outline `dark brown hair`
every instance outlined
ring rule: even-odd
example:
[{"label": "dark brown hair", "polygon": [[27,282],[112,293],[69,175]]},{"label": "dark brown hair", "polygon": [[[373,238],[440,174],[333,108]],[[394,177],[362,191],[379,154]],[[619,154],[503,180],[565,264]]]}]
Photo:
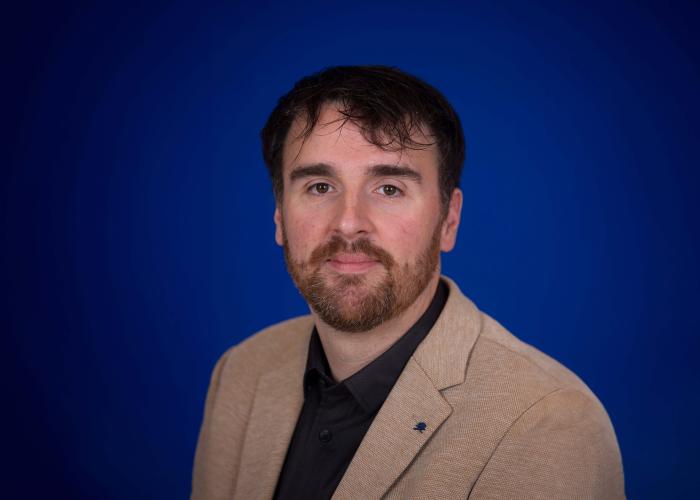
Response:
[{"label": "dark brown hair", "polygon": [[[322,106],[334,102],[344,117],[359,126],[365,139],[372,144],[386,150],[421,149],[436,145],[439,153],[439,176],[442,207],[447,208],[453,190],[458,186],[465,155],[465,146],[462,128],[457,114],[445,98],[438,90],[419,79],[396,68],[381,66],[338,66],[328,68],[299,80],[289,92],[281,97],[261,132],[263,156],[271,177],[275,196],[280,200],[283,190],[282,165],[283,150],[291,126],[296,118],[306,118],[306,125],[301,135],[306,140],[317,123]],[[425,143],[415,137],[426,137]]]}]

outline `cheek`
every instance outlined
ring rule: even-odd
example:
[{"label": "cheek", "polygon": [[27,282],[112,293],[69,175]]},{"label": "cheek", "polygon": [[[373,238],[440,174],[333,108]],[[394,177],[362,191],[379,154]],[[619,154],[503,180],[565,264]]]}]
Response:
[{"label": "cheek", "polygon": [[302,217],[293,215],[284,219],[284,226],[286,235],[290,248],[295,256],[306,257],[324,241],[324,232],[322,220],[318,216],[312,217]]},{"label": "cheek", "polygon": [[441,218],[438,198],[426,200],[422,203],[417,205],[410,210],[405,210],[402,214],[392,218],[392,224],[384,226],[385,233],[389,238],[384,240],[393,253],[395,258],[404,262],[414,263],[423,256],[426,250],[433,245],[433,238]]},{"label": "cheek", "polygon": [[381,244],[385,249],[391,253],[393,257],[399,261],[408,262],[414,261],[416,257],[425,247],[433,228],[424,218],[418,217],[405,217],[395,218],[385,224],[381,233]]}]

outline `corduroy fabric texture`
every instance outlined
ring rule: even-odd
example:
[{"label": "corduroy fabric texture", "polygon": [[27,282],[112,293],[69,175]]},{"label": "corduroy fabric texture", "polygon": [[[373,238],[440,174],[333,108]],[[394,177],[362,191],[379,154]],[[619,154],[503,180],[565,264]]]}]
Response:
[{"label": "corduroy fabric texture", "polygon": [[[449,299],[434,327],[414,353],[368,431],[334,495],[333,499],[464,499],[619,499],[625,497],[621,458],[612,425],[602,405],[580,379],[556,361],[514,337],[490,317],[478,310],[451,280],[443,277],[450,287]],[[217,363],[212,376],[195,458],[192,488],[192,500],[268,499],[272,496],[303,400],[302,382],[313,318],[306,316],[269,327],[226,352]],[[426,424],[424,432],[414,430],[418,421]]]}]

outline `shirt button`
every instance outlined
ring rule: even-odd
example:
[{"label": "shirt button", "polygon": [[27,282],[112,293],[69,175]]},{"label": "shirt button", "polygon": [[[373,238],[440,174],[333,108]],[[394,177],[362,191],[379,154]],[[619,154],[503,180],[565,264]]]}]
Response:
[{"label": "shirt button", "polygon": [[328,429],[324,429],[320,431],[319,435],[319,439],[322,443],[326,443],[330,442],[332,438],[332,434],[330,430]]}]

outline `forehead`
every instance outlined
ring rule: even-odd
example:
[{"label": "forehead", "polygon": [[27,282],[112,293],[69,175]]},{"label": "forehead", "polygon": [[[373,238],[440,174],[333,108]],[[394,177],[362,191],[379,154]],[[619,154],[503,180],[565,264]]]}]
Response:
[{"label": "forehead", "polygon": [[[297,118],[293,123],[288,134],[283,151],[283,172],[288,172],[293,166],[314,163],[327,163],[332,165],[365,167],[374,164],[407,164],[422,171],[425,176],[437,178],[438,158],[437,148],[434,144],[420,149],[408,148],[396,148],[393,144],[385,149],[369,142],[364,136],[360,127],[340,112],[336,106],[330,104],[322,107],[317,123],[306,138],[303,134],[306,124],[306,118]],[[412,139],[419,143],[433,143],[432,137],[420,131],[415,131]]]}]

